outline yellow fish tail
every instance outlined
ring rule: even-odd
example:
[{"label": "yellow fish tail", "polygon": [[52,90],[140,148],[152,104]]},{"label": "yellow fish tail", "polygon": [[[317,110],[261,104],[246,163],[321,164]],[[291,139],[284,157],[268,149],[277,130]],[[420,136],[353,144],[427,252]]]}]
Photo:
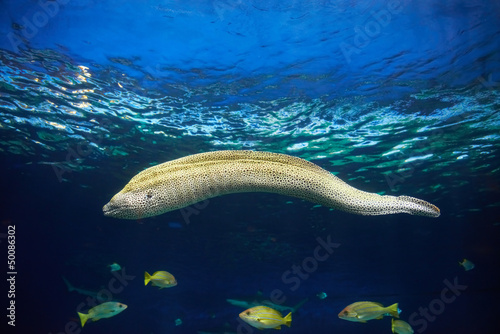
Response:
[{"label": "yellow fish tail", "polygon": [[151,278],[150,274],[149,274],[146,270],[144,275],[145,277],[145,285],[146,285],[150,282]]},{"label": "yellow fish tail", "polygon": [[390,315],[396,318],[399,318],[399,314],[398,303],[394,303],[396,304],[391,305],[386,308],[388,312],[386,313],[392,314]]},{"label": "yellow fish tail", "polygon": [[83,328],[86,322],[89,318],[89,315],[88,314],[84,314],[79,312],[77,312],[81,321],[81,324],[82,328]]},{"label": "yellow fish tail", "polygon": [[291,326],[292,317],[292,313],[290,312],[289,314],[284,317],[285,325],[289,327]]}]

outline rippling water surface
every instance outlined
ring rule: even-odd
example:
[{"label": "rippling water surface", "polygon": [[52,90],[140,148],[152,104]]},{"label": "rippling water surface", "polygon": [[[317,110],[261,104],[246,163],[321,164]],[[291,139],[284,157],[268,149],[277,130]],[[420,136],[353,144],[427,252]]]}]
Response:
[{"label": "rippling water surface", "polygon": [[[145,160],[151,164],[206,150],[227,149],[266,150],[290,154],[314,161],[331,170],[341,172],[345,176],[364,179],[367,174],[379,174],[369,178],[385,180],[392,189],[414,173],[424,177],[431,174],[442,182],[456,176],[453,170],[466,167],[471,173],[498,174],[498,150],[500,121],[498,90],[491,74],[479,77],[465,86],[452,88],[441,85],[427,88],[425,82],[405,82],[408,93],[385,93],[373,84],[368,87],[354,87],[360,96],[342,96],[337,92],[311,97],[307,89],[293,87],[288,90],[287,76],[273,75],[274,85],[266,86],[263,77],[241,79],[227,85],[222,82],[212,84],[191,86],[184,83],[157,83],[151,76],[135,78],[114,67],[92,69],[57,52],[26,50],[19,55],[3,50],[2,55],[2,80],[1,113],[2,129],[6,139],[0,143],[1,150],[28,164],[52,165],[59,180],[71,181],[65,172],[97,168],[111,161],[128,164],[138,164],[137,169],[146,167]],[[305,75],[301,80],[313,87],[323,82]],[[432,192],[432,184],[426,184],[425,193]],[[282,97],[274,98],[277,90],[282,92]]]}]

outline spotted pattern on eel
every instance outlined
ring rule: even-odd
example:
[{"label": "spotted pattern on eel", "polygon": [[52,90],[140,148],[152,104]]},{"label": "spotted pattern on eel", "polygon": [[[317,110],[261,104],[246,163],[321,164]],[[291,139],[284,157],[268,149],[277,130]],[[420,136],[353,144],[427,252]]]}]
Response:
[{"label": "spotted pattern on eel", "polygon": [[331,208],[360,215],[381,215],[403,213],[432,217],[438,217],[441,211],[435,206],[423,200],[407,196],[380,195],[359,190],[351,186],[321,167],[303,159],[287,155],[267,152],[236,150],[228,150],[196,154],[174,160],[151,167],[134,176],[126,186],[109,201],[103,208],[104,215],[124,219],[137,219],[154,216],[185,207],[203,200],[227,194],[243,192],[270,192],[299,198]]}]

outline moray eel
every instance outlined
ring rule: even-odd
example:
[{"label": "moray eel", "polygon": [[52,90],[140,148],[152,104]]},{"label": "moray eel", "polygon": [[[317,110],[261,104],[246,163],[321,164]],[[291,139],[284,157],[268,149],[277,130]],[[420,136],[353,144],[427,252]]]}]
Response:
[{"label": "moray eel", "polygon": [[266,152],[237,150],[233,151],[218,151],[191,155],[151,167],[134,176],[126,186],[103,207],[104,216],[126,219],[137,219],[159,215],[174,210],[211,198],[227,194],[243,192],[270,192],[299,198],[328,207],[360,215],[381,215],[403,213],[432,217],[438,217],[441,211],[435,206],[423,200],[407,196],[380,195],[359,190],[349,185],[326,170],[308,161],[288,155]]}]

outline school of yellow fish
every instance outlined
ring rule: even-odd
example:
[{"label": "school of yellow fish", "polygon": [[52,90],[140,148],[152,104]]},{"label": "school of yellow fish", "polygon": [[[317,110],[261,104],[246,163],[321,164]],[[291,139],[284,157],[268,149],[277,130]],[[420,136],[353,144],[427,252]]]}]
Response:
[{"label": "school of yellow fish", "polygon": [[[359,301],[346,306],[338,315],[339,319],[355,322],[365,323],[370,320],[377,319],[382,319],[386,316],[391,316],[391,327],[392,333],[401,334],[413,334],[414,331],[408,323],[399,319],[400,310],[397,302],[391,305],[386,307],[380,303],[368,301]],[[291,327],[292,317],[292,312],[289,312],[284,318],[280,312],[268,306],[263,305],[259,305],[247,309],[239,314],[239,318],[249,325],[261,330],[266,329],[279,329],[283,326]],[[90,309],[85,313],[77,312],[83,328],[87,321],[90,320],[94,322],[104,318],[109,318],[119,314],[128,307],[124,303],[109,301],[98,305]],[[145,271],[144,274],[144,283],[146,287],[149,283],[161,289],[177,286],[177,282],[174,276],[170,273],[166,271],[156,271],[152,275]],[[459,263],[466,271],[474,269],[475,265],[470,260],[464,259]],[[108,266],[113,271],[121,269],[120,264],[114,263]],[[326,298],[326,293],[321,293],[317,295],[320,300]]]},{"label": "school of yellow fish", "polygon": [[[337,316],[341,319],[356,322],[360,322],[364,323],[373,319],[381,319],[385,316],[391,316],[398,319],[400,311],[397,303],[386,307],[378,303],[367,301],[360,301],[349,305],[342,310]],[[292,312],[290,312],[284,317],[280,312],[268,306],[258,305],[247,309],[239,314],[239,318],[251,326],[261,330],[266,329],[279,329],[283,326],[291,327],[292,317]],[[82,328],[88,320],[95,321],[105,318],[109,318],[119,314],[127,308],[125,304],[111,301],[100,304],[90,309],[86,314],[78,312]],[[174,276],[170,273],[166,271],[157,271],[150,275],[146,270],[144,273],[144,283],[146,287],[151,281],[151,285],[162,289],[176,286],[177,282]],[[399,334],[413,334],[413,330],[409,324],[404,321],[392,319],[392,332]],[[120,265],[114,263],[115,267]]]}]

